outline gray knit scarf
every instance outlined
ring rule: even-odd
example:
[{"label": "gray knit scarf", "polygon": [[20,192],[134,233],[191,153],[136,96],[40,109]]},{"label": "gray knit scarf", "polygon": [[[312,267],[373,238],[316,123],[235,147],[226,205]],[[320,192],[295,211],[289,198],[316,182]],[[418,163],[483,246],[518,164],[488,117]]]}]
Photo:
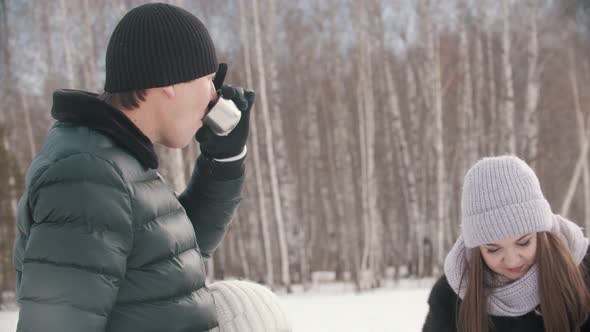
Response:
[{"label": "gray knit scarf", "polygon": [[[535,309],[539,304],[537,265],[533,265],[527,273],[516,281],[510,282],[487,269],[484,273],[484,286],[487,296],[487,310],[489,315],[514,317],[521,316]],[[467,276],[468,251],[461,236],[446,257],[444,267],[445,274],[451,287],[462,300],[467,287],[467,277],[461,284],[461,279],[463,272]],[[558,215],[555,215],[552,233],[557,234],[568,247],[575,261],[579,265],[585,256],[588,249],[589,242],[578,225]]]}]

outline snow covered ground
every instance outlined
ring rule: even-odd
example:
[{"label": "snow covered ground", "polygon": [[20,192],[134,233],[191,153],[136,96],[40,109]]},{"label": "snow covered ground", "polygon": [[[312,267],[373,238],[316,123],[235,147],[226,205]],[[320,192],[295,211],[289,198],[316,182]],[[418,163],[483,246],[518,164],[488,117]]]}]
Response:
[{"label": "snow covered ground", "polygon": [[18,316],[16,312],[12,311],[0,311],[0,332],[14,332],[16,329],[17,322]]},{"label": "snow covered ground", "polygon": [[[308,292],[285,295],[280,296],[292,321],[295,332],[330,332],[334,331],[343,332],[349,331],[376,332],[420,332],[428,307],[426,302],[433,280],[425,280],[417,281],[403,280],[396,284],[392,284],[380,289],[369,291],[359,294],[355,294],[349,285],[339,284],[322,285],[314,288]],[[15,311],[0,312],[0,332],[15,332],[18,316]]]},{"label": "snow covered ground", "polygon": [[433,281],[428,280],[419,282],[404,281],[397,285],[389,286],[376,290],[356,294],[347,287],[343,287],[339,291],[337,285],[331,285],[332,289],[328,291],[322,290],[315,290],[307,293],[286,295],[280,296],[291,318],[295,332],[330,332],[334,331],[391,332],[420,332],[428,310],[427,299]]}]

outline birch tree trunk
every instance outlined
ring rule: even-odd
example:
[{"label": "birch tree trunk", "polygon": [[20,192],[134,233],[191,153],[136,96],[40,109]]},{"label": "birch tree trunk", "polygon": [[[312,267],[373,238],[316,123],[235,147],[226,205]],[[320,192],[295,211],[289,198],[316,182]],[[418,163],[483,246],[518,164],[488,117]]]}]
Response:
[{"label": "birch tree trunk", "polygon": [[[359,79],[359,83],[356,88],[357,104],[357,109],[359,113],[358,120],[359,139],[361,164],[360,169],[361,173],[360,182],[361,192],[360,211],[362,226],[361,231],[363,235],[362,248],[359,269],[356,274],[358,279],[358,286],[359,290],[365,287],[361,283],[360,279],[363,271],[367,269],[368,261],[370,250],[370,238],[368,208],[368,175],[367,168],[366,133],[366,119],[364,115],[363,95],[362,90],[365,83],[363,60],[360,60]],[[360,50],[361,55],[358,57],[361,59],[363,51]]]},{"label": "birch tree trunk", "polygon": [[[560,212],[560,214],[567,218],[572,200],[576,190],[577,185],[579,182],[581,174],[585,164],[587,164],[588,155],[588,151],[590,144],[590,130],[586,130],[584,137],[584,141],[582,146],[574,169],[573,174],[570,180]],[[589,128],[588,124],[586,124],[586,128]]]},{"label": "birch tree trunk", "polygon": [[275,156],[272,126],[269,113],[269,108],[268,93],[266,85],[266,79],[265,64],[262,46],[262,39],[259,16],[258,4],[258,0],[253,0],[253,9],[255,42],[256,62],[259,72],[260,95],[261,107],[261,113],[265,129],[266,152],[268,160],[270,176],[273,205],[273,210],[279,238],[279,249],[281,260],[281,272],[283,285],[289,289],[290,285],[289,265],[284,222],[282,212],[282,206],[280,198],[280,189],[278,179],[277,166],[275,162]]},{"label": "birch tree trunk", "polygon": [[68,31],[68,27],[66,23],[68,20],[68,12],[65,0],[60,0],[61,19],[62,33],[62,41],[64,54],[64,58],[66,69],[66,76],[68,88],[74,88],[78,87],[78,83],[74,72],[73,63],[71,52],[70,44],[67,31]]},{"label": "birch tree trunk", "polygon": [[[54,58],[54,54],[52,46],[52,38],[44,38],[43,43],[45,48],[44,53],[46,55],[47,71],[47,76],[45,86],[44,85],[43,93],[46,98],[50,98],[53,92],[52,87],[48,84],[50,79],[56,77],[56,64]],[[46,13],[52,8],[53,4],[48,2],[42,2],[34,8],[38,11],[36,15],[40,22],[40,29],[47,32],[51,31],[51,17]],[[44,118],[48,123],[52,123],[53,119],[50,112],[46,112]]]},{"label": "birch tree trunk", "polygon": [[[590,166],[587,160],[586,162],[583,171],[584,200],[584,227],[587,236],[590,235]],[[583,120],[583,115],[581,112],[581,107],[578,97],[578,105],[575,107],[580,110],[580,114],[582,117],[577,121],[581,124],[587,123]],[[584,127],[585,128],[580,128],[580,145],[584,144],[583,143],[583,133],[588,129]],[[587,78],[590,73],[588,71],[588,64],[586,61],[584,68],[585,73]]]},{"label": "birch tree trunk", "polygon": [[[575,55],[574,54],[574,45],[568,48],[569,70],[568,70],[574,106],[574,110],[576,114],[576,118],[578,133],[578,138],[580,149],[584,144],[586,128],[584,116],[580,102],[580,97]],[[587,160],[583,166],[584,202],[585,200],[584,209],[584,222],[586,232],[590,231],[590,219],[588,215],[590,205],[587,203],[590,198],[589,172],[589,166]],[[569,207],[569,202],[567,206]]]},{"label": "birch tree trunk", "polygon": [[527,0],[528,7],[529,39],[527,50],[528,52],[528,74],[527,79],[526,102],[524,116],[524,127],[522,131],[523,135],[521,143],[520,153],[533,169],[535,168],[538,152],[539,114],[538,105],[540,90],[540,69],[538,64],[539,60],[538,32],[537,27],[537,0]]},{"label": "birch tree trunk", "polygon": [[[3,297],[2,295],[4,291],[9,289],[8,280],[8,274],[12,271],[8,271],[7,257],[9,250],[8,244],[10,237],[8,228],[6,222],[10,216],[8,214],[6,201],[9,195],[3,182],[0,188],[0,307],[3,303]],[[8,145],[7,139],[5,135],[4,127],[0,125],[0,139],[1,141],[0,150],[0,173],[4,182],[8,168],[9,169],[5,159]]]},{"label": "birch tree trunk", "polygon": [[8,7],[6,1],[2,0],[1,4],[2,14],[2,35],[4,38],[2,45],[3,64],[7,81],[3,103],[3,107],[8,110],[11,119],[5,118],[6,129],[11,128],[5,135],[7,144],[14,145],[20,141],[18,133],[19,124],[18,120],[20,116],[18,111],[19,103],[24,113],[25,129],[29,154],[23,153],[15,153],[20,165],[28,164],[34,157],[36,153],[36,146],[33,131],[30,110],[26,97],[22,91],[18,91],[15,87],[16,80],[12,70],[12,51],[10,41],[12,33],[8,15]]},{"label": "birch tree trunk", "polygon": [[392,76],[390,67],[386,62],[384,70],[386,77],[387,89],[389,97],[387,107],[391,111],[392,127],[394,135],[399,147],[399,158],[401,156],[402,174],[405,174],[403,186],[406,194],[404,198],[406,209],[408,213],[409,232],[410,236],[408,239],[410,252],[408,254],[408,258],[422,266],[424,257],[416,255],[415,249],[418,239],[422,238],[422,230],[420,226],[424,221],[421,214],[417,192],[416,183],[416,179],[409,146],[405,130],[403,126],[396,85]]},{"label": "birch tree trunk", "polygon": [[81,9],[82,13],[83,25],[88,44],[88,51],[87,49],[88,56],[87,60],[83,66],[84,80],[86,84],[86,88],[92,91],[98,90],[97,73],[97,61],[95,53],[95,34],[92,28],[92,24],[89,13],[93,12],[89,9],[89,0],[81,0],[82,7]]},{"label": "birch tree trunk", "polygon": [[[568,50],[569,69],[568,73],[574,105],[574,110],[576,114],[576,119],[578,131],[578,140],[582,155],[585,153],[584,150],[586,143],[586,134],[587,128],[581,106],[577,70],[573,44]],[[571,181],[567,191],[565,197],[561,210],[561,214],[565,217],[567,217],[572,200],[579,182],[579,174],[574,171],[574,176]],[[589,166],[586,157],[583,161],[582,169],[584,188],[584,201],[587,202],[590,198],[590,189],[586,182],[588,182]],[[589,206],[584,204],[585,229],[587,233],[590,226],[589,221],[588,210]]]},{"label": "birch tree trunk", "polygon": [[461,18],[459,25],[459,34],[460,38],[459,49],[461,68],[461,73],[463,78],[461,86],[461,112],[459,117],[461,134],[461,140],[460,144],[463,148],[459,157],[461,160],[460,166],[461,171],[459,176],[462,177],[470,166],[477,158],[477,146],[475,145],[477,141],[474,134],[475,126],[472,97],[472,90],[470,48],[467,31],[468,11],[465,0],[458,0],[458,11]]},{"label": "birch tree trunk", "polygon": [[[357,121],[360,158],[360,180],[359,184],[360,188],[360,214],[361,228],[359,234],[362,234],[362,245],[360,259],[358,269],[355,274],[357,281],[357,287],[360,291],[365,285],[361,285],[362,272],[367,268],[370,246],[370,242],[368,207],[368,183],[367,160],[368,158],[366,148],[366,120],[363,99],[363,93],[362,89],[366,86],[365,68],[363,45],[358,46],[358,69],[357,67],[358,82],[356,88]],[[361,18],[357,23],[356,29],[358,33],[357,41],[362,41],[364,38],[364,28],[362,18],[362,9],[358,3],[356,8]]]},{"label": "birch tree trunk", "polygon": [[[486,145],[484,129],[484,120],[485,108],[484,104],[485,88],[485,71],[486,65],[484,61],[484,49],[483,40],[484,29],[479,26],[479,24],[476,24],[475,33],[475,62],[474,70],[475,80],[475,104],[474,108],[475,112],[474,117],[475,122],[473,126],[472,137],[476,145],[476,154],[473,161],[477,160],[482,155],[486,154]],[[482,17],[481,13],[485,10],[478,6],[478,17]]]},{"label": "birch tree trunk", "polygon": [[341,225],[337,228],[340,248],[342,253],[340,257],[340,268],[343,272],[352,270],[356,256],[356,250],[350,245],[353,241],[353,231],[356,220],[356,203],[353,179],[352,159],[351,154],[353,147],[351,128],[354,122],[348,107],[344,101],[346,92],[343,82],[343,72],[344,62],[339,51],[340,45],[338,37],[336,10],[338,4],[338,0],[330,0],[329,5],[330,38],[328,50],[330,54],[329,58],[333,60],[329,64],[333,79],[328,82],[332,95],[333,111],[334,130],[329,133],[333,136],[334,149],[335,172],[332,176],[337,186],[336,203],[338,213],[341,217]]},{"label": "birch tree trunk", "polygon": [[[264,254],[266,273],[265,282],[270,286],[274,285],[273,263],[271,248],[271,238],[269,228],[268,212],[267,208],[268,204],[264,192],[264,188],[261,174],[262,170],[258,138],[257,109],[254,109],[251,114],[250,125],[250,134],[249,139],[250,143],[248,153],[253,163],[253,169],[255,184],[256,199],[259,215],[259,220],[262,232],[262,245]],[[245,0],[239,0],[240,16],[240,35],[242,50],[244,57],[244,65],[246,76],[246,82],[248,87],[254,87],[253,77],[250,56],[250,52],[251,46],[248,40],[247,31],[249,31],[247,21],[249,11],[246,11],[245,4]]]},{"label": "birch tree trunk", "polygon": [[277,11],[276,0],[268,0],[267,20],[269,33],[269,42],[267,47],[271,56],[264,61],[269,65],[269,71],[270,95],[269,93],[271,127],[268,129],[273,130],[274,156],[276,160],[278,187],[279,196],[278,201],[280,202],[279,209],[275,213],[281,222],[277,224],[277,228],[279,240],[279,250],[281,254],[281,261],[282,283],[290,291],[291,280],[290,275],[289,249],[288,244],[287,235],[292,233],[289,228],[290,222],[290,218],[295,216],[296,195],[295,176],[291,165],[288,158],[285,133],[282,118],[284,112],[281,101],[281,92],[282,94],[278,69],[278,56],[277,49],[279,45],[277,19],[278,13]]},{"label": "birch tree trunk", "polygon": [[[409,217],[418,218],[413,220],[408,220],[407,227],[409,235],[408,239],[407,250],[411,265],[418,267],[423,266],[424,256],[417,250],[422,250],[419,239],[424,237],[424,229],[426,221],[425,216],[422,209],[426,208],[428,200],[426,188],[427,170],[426,161],[427,157],[424,154],[426,141],[422,136],[420,122],[417,105],[416,81],[414,72],[410,66],[406,66],[405,75],[405,80],[407,88],[408,108],[410,119],[412,134],[406,136],[407,144],[410,150],[410,155],[409,159],[413,162],[412,167],[412,171],[413,175],[408,174],[407,166],[404,161],[405,157],[401,159],[400,164],[401,174],[400,179],[406,179],[407,185],[402,185],[404,190],[404,196],[409,198],[409,204],[413,204],[410,190],[413,180],[416,193],[417,214],[412,209],[412,205],[406,205],[406,210]],[[398,152],[402,149],[402,135],[398,133]],[[396,111],[393,107],[391,111]],[[400,121],[401,119],[401,109],[400,111]]]},{"label": "birch tree trunk", "polygon": [[503,87],[504,85],[503,106],[501,114],[504,120],[501,126],[502,137],[501,141],[502,147],[500,153],[511,153],[513,154],[517,152],[515,130],[515,115],[513,79],[511,59],[511,42],[510,19],[510,12],[511,8],[510,0],[502,0],[503,25],[502,44]]},{"label": "birch tree trunk", "polygon": [[26,98],[23,94],[23,92],[19,92],[21,103],[22,110],[24,114],[25,124],[27,136],[27,140],[29,144],[30,154],[30,161],[34,158],[37,152],[33,131],[33,127],[31,119],[31,110],[29,107],[28,102]]},{"label": "birch tree trunk", "polygon": [[489,156],[498,153],[502,137],[501,132],[502,128],[501,119],[499,116],[499,112],[497,108],[497,98],[494,59],[493,42],[492,33],[487,31],[486,35],[487,71],[487,75],[486,79],[488,92],[488,105],[491,125],[489,126],[487,138],[486,152]]},{"label": "birch tree trunk", "polygon": [[[580,147],[580,152],[576,163],[561,207],[560,214],[567,218],[572,201],[583,170],[588,166],[588,150],[590,146],[590,121],[590,117],[587,117],[585,125],[581,123],[583,116],[579,107],[579,91],[577,83],[577,69],[575,65],[575,58],[572,50],[570,48],[569,53],[569,77],[577,115],[578,129],[583,128],[583,132],[579,133]],[[586,196],[585,201],[589,200]]]},{"label": "birch tree trunk", "polygon": [[[377,198],[378,194],[377,177],[375,170],[375,161],[376,163],[375,152],[376,129],[375,122],[375,103],[376,97],[374,93],[375,89],[373,82],[373,64],[371,54],[371,44],[367,37],[366,51],[367,67],[367,85],[364,91],[365,95],[365,99],[367,123],[368,178],[369,183],[368,202],[370,226],[370,239],[371,248],[369,264],[369,269],[371,273],[370,287],[377,287],[380,281],[381,253],[381,220],[377,211]],[[369,22],[368,17],[364,16],[367,23]],[[364,15],[369,15],[366,11]]]},{"label": "birch tree trunk", "polygon": [[375,119],[375,98],[373,80],[377,80],[373,74],[371,51],[372,47],[371,36],[368,32],[373,29],[368,18],[368,6],[376,3],[366,3],[360,5],[359,14],[359,52],[360,50],[358,93],[360,106],[361,143],[361,150],[366,159],[361,162],[363,171],[364,209],[363,216],[365,220],[363,255],[361,261],[361,288],[376,287],[380,283],[381,251],[381,222],[377,210],[377,182],[375,170],[375,136],[376,132]]},{"label": "birch tree trunk", "polygon": [[[411,138],[408,143],[412,153],[411,158],[415,175],[417,198],[420,215],[416,225],[411,225],[412,221],[409,221],[408,228],[414,228],[418,227],[425,228],[427,224],[425,211],[428,205],[428,198],[430,194],[430,185],[427,181],[428,177],[428,165],[427,161],[428,157],[424,152],[430,150],[430,141],[426,138],[422,132],[421,120],[419,115],[418,108],[417,81],[415,77],[415,71],[408,65],[406,68],[406,80],[408,104],[408,110],[410,117],[412,132]],[[416,238],[412,245],[416,251],[416,246],[421,245]],[[422,229],[421,232],[424,233],[426,229]],[[420,236],[424,236],[423,235],[415,233]],[[423,260],[422,256],[419,260]]]},{"label": "birch tree trunk", "polygon": [[[444,259],[445,251],[445,234],[448,228],[448,194],[447,190],[448,186],[448,180],[446,176],[445,164],[446,156],[444,146],[443,123],[442,92],[440,54],[440,43],[439,38],[436,34],[436,26],[434,23],[429,10],[428,17],[429,21],[426,29],[427,39],[427,61],[429,68],[427,71],[430,75],[429,82],[429,88],[432,92],[431,110],[433,117],[433,128],[432,145],[434,150],[436,182],[436,223],[437,237],[436,242],[437,262],[440,264]],[[418,239],[419,243],[419,255],[424,256],[424,249],[422,243],[423,239]],[[424,266],[418,266],[418,277],[423,275]]]},{"label": "birch tree trunk", "polygon": [[[306,202],[304,212],[305,217],[304,226],[300,230],[300,236],[305,248],[302,249],[302,270],[306,280],[311,277],[313,265],[313,258],[320,255],[314,255],[311,248],[322,235],[318,232],[319,224],[323,220],[320,216],[320,201],[318,205],[318,185],[319,179],[318,168],[315,162],[320,158],[319,154],[320,146],[319,142],[318,111],[317,106],[314,104],[312,95],[314,92],[307,89],[302,89],[303,93],[308,97],[305,98],[306,114],[302,120],[305,145],[306,149],[303,155],[304,160],[302,169],[304,176],[307,180],[304,193]],[[302,87],[306,85],[305,78],[301,74],[297,74],[298,84]],[[305,60],[301,63],[304,67]]]},{"label": "birch tree trunk", "polygon": [[[17,128],[16,101],[15,103],[12,94],[17,94],[9,83],[3,95],[5,105],[2,108],[2,120],[0,123],[0,138],[5,151],[12,151],[12,144],[10,134],[7,129],[11,126],[15,129]],[[2,43],[2,50],[3,60],[2,64],[5,69],[6,80],[14,80],[11,66],[12,53],[10,50],[10,46],[9,42],[11,34],[10,26],[8,20],[8,8],[6,0],[0,0],[0,7],[2,10],[0,14],[2,17],[2,35],[4,38],[4,43]],[[15,191],[10,192],[14,195],[9,195],[10,205],[13,220],[17,219],[16,218],[17,196]],[[13,112],[11,122],[4,112],[6,108],[11,109]],[[35,150],[34,142],[30,141],[31,150]],[[19,163],[17,158],[16,165],[23,165]],[[16,130],[11,131],[16,132]],[[9,180],[9,182],[14,180]]]}]

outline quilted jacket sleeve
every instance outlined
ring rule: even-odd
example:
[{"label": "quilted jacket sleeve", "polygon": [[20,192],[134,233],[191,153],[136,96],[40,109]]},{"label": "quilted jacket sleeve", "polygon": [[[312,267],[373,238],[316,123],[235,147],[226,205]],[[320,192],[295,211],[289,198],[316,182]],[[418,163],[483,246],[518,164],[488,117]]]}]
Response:
[{"label": "quilted jacket sleeve", "polygon": [[221,241],[241,200],[241,194],[244,181],[244,171],[243,160],[229,163],[222,163],[209,160],[201,156],[198,160],[192,176],[186,189],[178,199],[185,209],[193,225],[201,252],[204,257],[210,257]]}]

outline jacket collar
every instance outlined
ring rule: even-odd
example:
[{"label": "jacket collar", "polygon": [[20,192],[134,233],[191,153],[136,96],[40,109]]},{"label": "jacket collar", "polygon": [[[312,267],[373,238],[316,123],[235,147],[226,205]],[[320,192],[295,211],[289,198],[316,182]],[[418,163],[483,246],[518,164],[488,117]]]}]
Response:
[{"label": "jacket collar", "polygon": [[111,138],[120,146],[125,149],[142,163],[146,168],[158,169],[158,159],[153,144],[129,118],[116,108],[97,98],[98,94],[77,90],[64,89],[55,91],[53,95],[53,106],[51,112],[52,116],[58,121],[70,123],[87,127],[100,132],[105,135]]}]

